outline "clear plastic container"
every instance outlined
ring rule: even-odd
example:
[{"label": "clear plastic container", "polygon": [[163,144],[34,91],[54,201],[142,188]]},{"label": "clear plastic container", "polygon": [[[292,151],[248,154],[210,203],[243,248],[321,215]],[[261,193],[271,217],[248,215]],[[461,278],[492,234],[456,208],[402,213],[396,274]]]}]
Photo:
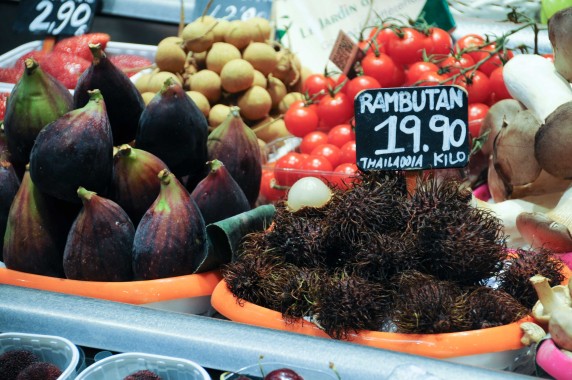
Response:
[{"label": "clear plastic container", "polygon": [[296,365],[274,362],[269,362],[265,363],[263,362],[259,364],[254,364],[243,368],[235,372],[224,373],[220,376],[220,380],[233,380],[237,379],[242,375],[248,375],[253,380],[263,379],[263,376],[274,370],[284,368],[292,369],[293,370],[304,379],[313,380],[337,380],[338,378],[333,369],[328,368],[327,363],[325,366],[325,370],[307,368]]},{"label": "clear plastic container", "polygon": [[153,372],[160,376],[162,380],[211,380],[210,376],[203,367],[189,360],[173,357],[134,352],[132,353],[125,353],[109,356],[92,364],[79,374],[76,379],[79,380],[122,380],[128,375],[141,370],[148,370]]},{"label": "clear plastic container", "polygon": [[76,379],[76,367],[78,366],[80,354],[78,349],[72,342],[65,338],[56,336],[22,333],[15,333],[9,332],[0,334],[0,354],[14,350],[26,350],[32,352],[39,357],[41,361],[52,363],[62,370],[62,374],[58,378],[58,380]]}]

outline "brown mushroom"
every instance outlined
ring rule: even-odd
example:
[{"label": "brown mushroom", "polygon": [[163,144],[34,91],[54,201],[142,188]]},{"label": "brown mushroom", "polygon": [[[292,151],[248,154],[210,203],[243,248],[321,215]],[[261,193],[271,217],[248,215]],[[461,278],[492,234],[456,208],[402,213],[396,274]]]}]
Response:
[{"label": "brown mushroom", "polygon": [[553,49],[554,59],[554,64],[557,71],[565,78],[569,81],[572,81],[572,47],[570,39],[570,32],[572,29],[572,9],[571,7],[560,10],[552,15],[548,22],[548,36]]},{"label": "brown mushroom", "polygon": [[489,133],[481,149],[485,155],[489,155],[493,153],[493,144],[496,136],[505,122],[510,122],[515,115],[520,111],[525,109],[524,105],[515,99],[503,99],[491,106],[481,125],[479,136],[483,136],[487,133]]},{"label": "brown mushroom", "polygon": [[554,176],[561,178],[572,178],[572,161],[570,157],[572,146],[572,102],[568,102],[561,105],[552,112],[546,119],[544,123],[539,129],[535,138],[535,157],[542,168]]}]

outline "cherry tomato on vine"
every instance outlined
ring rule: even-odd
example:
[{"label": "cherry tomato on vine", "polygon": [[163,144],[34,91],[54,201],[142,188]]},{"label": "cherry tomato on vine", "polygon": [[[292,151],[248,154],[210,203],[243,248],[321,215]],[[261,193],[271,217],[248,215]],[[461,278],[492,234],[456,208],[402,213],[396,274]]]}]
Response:
[{"label": "cherry tomato on vine", "polygon": [[440,69],[435,63],[427,61],[417,61],[409,66],[406,72],[406,79],[404,84],[408,86],[412,85],[417,82],[420,76],[425,72],[431,71],[436,72]]},{"label": "cherry tomato on vine", "polygon": [[276,160],[274,167],[274,174],[277,181],[279,185],[284,186],[291,186],[300,178],[298,171],[305,157],[299,153],[295,152],[290,152]]},{"label": "cherry tomato on vine", "polygon": [[483,47],[480,51],[473,54],[475,63],[486,59],[478,68],[479,71],[481,71],[487,75],[491,74],[493,70],[504,65],[504,63],[512,58],[515,54],[510,50],[502,50],[496,53],[494,52],[496,48],[496,44],[494,42]]},{"label": "cherry tomato on vine", "polygon": [[484,118],[488,112],[489,106],[483,103],[469,103],[468,108],[468,115],[469,131],[472,137],[476,137],[480,135],[480,127]]},{"label": "cherry tomato on vine", "polygon": [[332,81],[333,83],[332,87],[334,90],[339,89],[339,93],[340,92],[346,93],[347,84],[349,83],[349,79],[344,73],[337,75],[337,78],[329,77]]},{"label": "cherry tomato on vine", "polygon": [[442,70],[443,75],[448,76],[452,76],[458,74],[461,70],[469,68],[474,65],[474,60],[470,55],[465,53],[466,54],[455,55],[451,55],[439,62],[439,66]]},{"label": "cherry tomato on vine", "polygon": [[445,84],[451,84],[449,79],[447,76],[440,74],[436,71],[426,71],[420,75],[416,82],[418,86],[433,86]]},{"label": "cherry tomato on vine", "polygon": [[455,83],[463,87],[467,90],[468,94],[468,103],[485,103],[489,100],[491,93],[491,89],[490,80],[487,75],[478,70],[475,70],[471,72],[460,76],[456,79]]},{"label": "cherry tomato on vine", "polygon": [[298,137],[302,137],[318,128],[319,118],[314,108],[301,106],[303,107],[290,107],[284,115],[284,120],[286,127],[291,134]]},{"label": "cherry tomato on vine", "polygon": [[318,114],[320,121],[330,128],[336,125],[348,122],[354,116],[353,99],[351,99],[344,93],[339,92],[333,96],[329,94],[323,97],[318,104]]},{"label": "cherry tomato on vine", "polygon": [[386,50],[390,41],[399,38],[395,32],[389,25],[385,25],[380,29],[374,27],[370,33],[369,38],[372,39],[375,37],[376,42],[377,41],[378,45],[383,46]]},{"label": "cherry tomato on vine", "polygon": [[353,177],[360,171],[355,163],[343,163],[334,168],[333,173],[331,176],[330,182],[338,188],[343,190],[351,188],[357,179]]},{"label": "cherry tomato on vine", "polygon": [[314,148],[322,144],[328,143],[329,139],[328,135],[324,132],[320,131],[313,131],[304,136],[299,147],[301,153],[310,154]]},{"label": "cherry tomato on vine", "polygon": [[341,124],[336,126],[335,126],[328,132],[327,137],[327,143],[335,145],[341,148],[346,142],[355,140],[355,132],[350,124]]},{"label": "cherry tomato on vine", "polygon": [[389,40],[388,44],[386,46],[386,52],[397,64],[406,65],[422,59],[423,52],[425,45],[426,36],[421,32],[413,28],[405,27],[401,29],[401,34],[397,36],[398,38]]},{"label": "cherry tomato on vine", "polygon": [[361,75],[352,79],[348,82],[347,87],[345,92],[349,98],[353,101],[356,95],[361,91],[366,89],[379,88],[381,87],[379,82],[371,76],[367,75]]},{"label": "cherry tomato on vine", "polygon": [[378,56],[373,54],[367,55],[362,59],[361,64],[364,75],[370,76],[377,80],[381,88],[392,87],[396,81],[396,73],[397,65],[390,56],[384,53],[380,53]]},{"label": "cherry tomato on vine", "polygon": [[313,149],[310,156],[321,156],[326,158],[332,165],[332,167],[335,167],[341,163],[342,155],[341,149],[337,146],[332,144],[326,143],[327,144],[322,144]]},{"label": "cherry tomato on vine", "polygon": [[353,140],[346,143],[340,148],[342,153],[341,160],[342,163],[356,163],[356,142],[357,141]]},{"label": "cherry tomato on vine", "polygon": [[261,179],[260,194],[266,202],[273,202],[277,201],[286,197],[286,189],[281,189],[276,180],[274,171],[268,170],[263,170]]},{"label": "cherry tomato on vine", "polygon": [[505,84],[503,74],[503,65],[493,70],[489,77],[492,95],[492,101],[495,102],[499,101],[499,100],[512,98],[512,96],[509,92]]},{"label": "cherry tomato on vine", "polygon": [[316,73],[308,76],[304,81],[302,89],[302,93],[307,93],[311,97],[316,96],[317,100],[318,99],[324,96],[328,92],[329,87],[333,85],[333,81],[322,74]]},{"label": "cherry tomato on vine", "polygon": [[477,34],[468,34],[461,37],[456,41],[454,49],[456,53],[466,53],[470,55],[473,59],[477,63],[480,51],[486,44],[486,40],[481,35]]},{"label": "cherry tomato on vine", "polygon": [[432,55],[448,55],[451,51],[453,43],[451,35],[445,30],[437,27],[433,27],[429,29],[427,37],[424,41],[424,47],[426,51],[427,56]]}]

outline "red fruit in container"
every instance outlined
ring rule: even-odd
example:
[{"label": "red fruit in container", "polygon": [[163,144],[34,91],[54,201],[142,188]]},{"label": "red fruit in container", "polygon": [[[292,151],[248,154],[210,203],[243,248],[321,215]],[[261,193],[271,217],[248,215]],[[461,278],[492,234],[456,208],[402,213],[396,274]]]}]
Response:
[{"label": "red fruit in container", "polygon": [[37,362],[28,366],[22,371],[19,374],[16,380],[56,380],[60,377],[62,373],[61,369],[52,363],[46,362]]},{"label": "red fruit in container", "polygon": [[338,187],[340,189],[346,189],[350,188],[357,179],[353,178],[358,172],[359,170],[355,163],[343,163],[335,167],[333,171],[334,173],[331,177],[331,183]]},{"label": "red fruit in container", "polygon": [[284,186],[291,186],[300,178],[298,171],[303,160],[303,156],[299,153],[293,152],[289,152],[277,160],[274,166],[274,171],[275,177],[279,185]]},{"label": "red fruit in container", "polygon": [[6,104],[9,93],[0,93],[0,120],[3,120],[5,115],[6,109]]},{"label": "red fruit in container", "polygon": [[277,369],[270,372],[264,376],[263,380],[304,380],[304,378],[298,374],[298,373],[291,369],[287,368],[279,368],[281,369]]},{"label": "red fruit in container", "polygon": [[25,60],[28,58],[32,58],[40,64],[42,64],[42,62],[45,57],[48,53],[46,51],[40,50],[36,50],[26,53],[17,60],[14,66],[14,67],[18,68],[20,67],[24,67]]},{"label": "red fruit in container", "polygon": [[311,155],[316,156],[321,156],[326,158],[331,164],[333,168],[340,164],[342,159],[342,153],[340,148],[335,145],[331,144],[322,144],[318,146],[313,150],[312,149]]},{"label": "red fruit in container", "polygon": [[55,52],[60,52],[77,56],[82,58],[91,62],[93,58],[92,54],[88,45],[91,44],[100,44],[103,51],[110,40],[110,35],[106,33],[86,33],[86,34],[64,38],[56,43],[53,50]]},{"label": "red fruit in container", "polygon": [[327,143],[335,145],[341,148],[343,145],[349,141],[355,140],[355,132],[350,124],[341,124],[332,128],[328,133],[327,139]]},{"label": "red fruit in container", "polygon": [[42,62],[42,69],[53,76],[61,82],[69,89],[75,89],[79,78],[84,71],[91,65],[90,61],[78,56],[72,54],[61,52],[53,51],[45,56]]},{"label": "red fruit in container", "polygon": [[294,106],[289,108],[284,115],[284,120],[286,127],[291,134],[298,137],[302,137],[318,128],[319,120],[318,114],[315,112],[315,108],[303,106],[303,107]]},{"label": "red fruit in container", "polygon": [[341,162],[344,163],[356,163],[356,142],[357,141],[353,140],[346,143],[340,148],[342,153],[341,158]]},{"label": "red fruit in container", "polygon": [[277,201],[286,197],[286,190],[282,188],[278,184],[276,180],[274,171],[270,170],[264,170],[262,174],[261,186],[260,190],[260,194],[264,201],[269,202],[273,202]]},{"label": "red fruit in container", "polygon": [[328,143],[328,134],[322,131],[314,131],[307,134],[303,137],[299,147],[300,152],[303,153],[310,154],[314,148],[322,144]]},{"label": "red fruit in container", "polygon": [[338,93],[333,96],[329,94],[323,97],[318,104],[318,117],[325,125],[331,128],[336,125],[346,123],[354,116],[354,112],[353,99],[344,93]]},{"label": "red fruit in container", "polygon": [[310,156],[303,160],[298,168],[302,171],[314,171],[329,172],[333,171],[333,166],[327,158],[323,156],[314,155],[310,155]]},{"label": "red fruit in container", "polygon": [[0,82],[9,83],[16,83],[21,76],[22,72],[22,70],[15,67],[10,67],[12,68],[0,68]]},{"label": "red fruit in container", "polygon": [[138,69],[142,69],[150,66],[153,62],[146,58],[141,56],[128,54],[121,54],[119,55],[109,56],[109,60],[117,67],[130,77],[138,73]]}]

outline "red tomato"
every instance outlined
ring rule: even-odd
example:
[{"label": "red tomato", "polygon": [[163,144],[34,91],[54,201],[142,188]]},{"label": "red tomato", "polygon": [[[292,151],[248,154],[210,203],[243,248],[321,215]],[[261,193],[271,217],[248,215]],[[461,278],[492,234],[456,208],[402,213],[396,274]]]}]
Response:
[{"label": "red tomato", "polygon": [[321,156],[326,158],[332,165],[332,167],[335,167],[341,163],[342,155],[341,149],[336,145],[325,143],[327,144],[322,144],[318,146],[311,151],[311,156]]},{"label": "red tomato", "polygon": [[261,179],[260,194],[264,201],[269,202],[273,202],[277,201],[286,197],[286,189],[281,189],[276,180],[274,171],[268,170],[263,170]]},{"label": "red tomato", "polygon": [[298,137],[302,137],[311,132],[317,130],[319,121],[318,115],[314,109],[310,107],[290,107],[284,115],[284,120],[286,127],[291,134]]},{"label": "red tomato", "polygon": [[471,72],[460,76],[456,79],[455,83],[465,88],[468,92],[468,103],[486,103],[490,97],[491,93],[491,89],[490,80],[487,75],[477,70]]},{"label": "red tomato", "polygon": [[332,144],[341,148],[346,142],[350,141],[355,140],[355,132],[350,124],[341,124],[334,127],[328,132],[327,137],[327,143]]},{"label": "red tomato", "polygon": [[415,29],[409,27],[401,28],[401,34],[395,39],[391,39],[386,46],[387,53],[397,64],[406,65],[422,59],[423,52],[425,45],[426,36]]},{"label": "red tomato", "polygon": [[479,136],[480,132],[480,127],[484,118],[488,112],[489,108],[490,107],[483,103],[470,103],[468,106],[468,115],[469,131],[471,136],[475,137]]},{"label": "red tomato", "polygon": [[308,76],[304,81],[302,89],[302,93],[307,93],[311,97],[316,97],[317,100],[326,95],[329,87],[333,85],[333,80],[324,76],[323,74],[316,73]]},{"label": "red tomato", "polygon": [[429,29],[429,33],[426,39],[424,40],[426,53],[428,55],[448,55],[451,51],[453,42],[451,36],[448,32],[443,29],[437,27],[433,27]]},{"label": "red tomato", "polygon": [[493,103],[503,99],[513,98],[506,87],[503,76],[503,65],[493,70],[489,77],[490,81]]},{"label": "red tomato", "polygon": [[361,64],[364,75],[370,76],[376,79],[382,88],[393,86],[397,66],[391,57],[384,53],[380,53],[379,55],[367,55],[362,59]]},{"label": "red tomato", "polygon": [[333,96],[328,94],[321,99],[318,105],[318,115],[320,120],[327,126],[331,128],[336,125],[346,123],[352,118],[354,114],[353,99],[349,98],[345,93],[338,93]]},{"label": "red tomato", "polygon": [[300,177],[297,171],[299,170],[304,158],[301,154],[294,152],[289,152],[277,160],[274,166],[274,174],[277,181],[279,185],[284,186],[292,186]]},{"label": "red tomato", "polygon": [[354,176],[360,171],[355,163],[343,163],[334,168],[333,172],[334,172],[330,179],[330,183],[334,185],[338,188],[344,190],[352,187],[356,180]]},{"label": "red tomato", "polygon": [[337,78],[329,77],[332,81],[333,84],[332,87],[336,91],[339,87],[339,92],[341,92],[345,93],[349,80],[348,78],[344,73],[337,75]]},{"label": "red tomato", "polygon": [[369,38],[373,39],[375,36],[375,39],[380,46],[384,46],[386,49],[389,43],[389,42],[398,38],[398,37],[394,30],[389,26],[391,25],[387,24],[380,29],[376,28],[372,29]]},{"label": "red tomato", "polygon": [[445,84],[451,84],[446,75],[442,75],[435,71],[428,71],[421,74],[416,83],[420,86],[433,86]]},{"label": "red tomato", "polygon": [[466,54],[455,55],[451,55],[447,57],[439,63],[439,67],[443,70],[443,75],[452,76],[458,74],[461,70],[469,68],[474,65],[474,60],[470,55],[465,53]]},{"label": "red tomato", "polygon": [[299,169],[305,171],[322,171],[329,172],[333,170],[333,166],[329,160],[323,156],[311,155],[301,162]]},{"label": "red tomato", "polygon": [[356,163],[356,142],[357,141],[353,140],[346,143],[340,148],[342,153],[341,158],[341,163]]},{"label": "red tomato", "polygon": [[409,66],[406,72],[406,78],[405,85],[409,86],[417,82],[419,77],[425,72],[431,71],[438,72],[439,68],[435,63],[426,61],[418,61]]},{"label": "red tomato", "polygon": [[470,55],[476,63],[480,53],[479,51],[486,43],[485,39],[481,35],[477,34],[467,34],[458,39],[455,44],[455,52],[460,53],[466,53]]},{"label": "red tomato", "polygon": [[299,148],[301,153],[310,154],[314,148],[322,144],[328,143],[329,135],[324,132],[320,131],[314,131],[309,133],[303,137]]},{"label": "red tomato", "polygon": [[510,50],[501,51],[497,53],[493,53],[496,46],[495,42],[485,46],[478,52],[473,54],[477,57],[474,57],[475,64],[479,63],[479,61],[485,61],[479,65],[478,70],[486,74],[486,75],[490,75],[494,69],[504,65],[504,63],[513,57],[514,53]]},{"label": "red tomato", "polygon": [[400,65],[395,65],[394,72],[391,83],[390,82],[390,87],[399,87],[403,85],[405,83],[406,77],[404,66]]},{"label": "red tomato", "polygon": [[370,76],[366,75],[362,75],[356,77],[349,81],[345,92],[349,98],[353,101],[358,93],[363,90],[368,89],[376,88],[380,88],[380,83],[374,78]]}]

